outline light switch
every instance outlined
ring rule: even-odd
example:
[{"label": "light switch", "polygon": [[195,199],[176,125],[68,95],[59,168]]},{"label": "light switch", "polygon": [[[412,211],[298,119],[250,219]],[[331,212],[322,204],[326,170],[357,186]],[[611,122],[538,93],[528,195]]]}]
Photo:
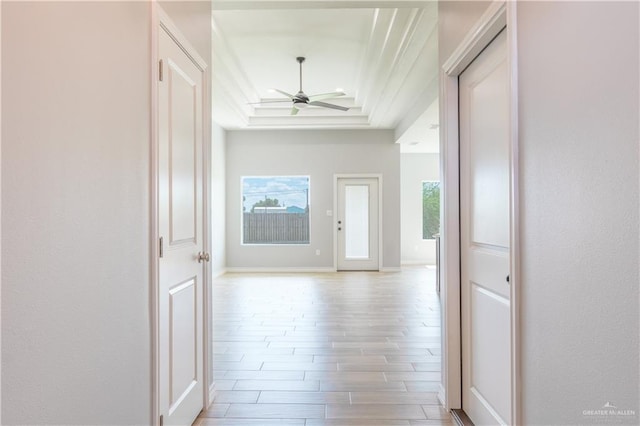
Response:
[{"label": "light switch", "polygon": [[327,210],[326,213],[327,216],[331,217],[333,214],[332,210]]}]

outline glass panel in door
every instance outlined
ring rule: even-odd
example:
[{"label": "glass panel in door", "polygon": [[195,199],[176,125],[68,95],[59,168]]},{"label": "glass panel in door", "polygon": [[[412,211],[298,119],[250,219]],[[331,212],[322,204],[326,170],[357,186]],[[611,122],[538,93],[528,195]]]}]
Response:
[{"label": "glass panel in door", "polygon": [[369,259],[369,185],[345,185],[345,257],[348,259]]}]

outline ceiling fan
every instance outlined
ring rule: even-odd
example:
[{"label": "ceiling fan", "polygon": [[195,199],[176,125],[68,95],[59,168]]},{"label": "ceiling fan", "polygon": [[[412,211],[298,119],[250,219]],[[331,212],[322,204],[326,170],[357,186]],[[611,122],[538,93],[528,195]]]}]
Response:
[{"label": "ceiling fan", "polygon": [[345,111],[349,110],[348,107],[322,102],[322,100],[343,96],[346,94],[341,91],[319,94],[309,96],[304,93],[302,87],[302,65],[305,60],[305,57],[297,57],[296,59],[299,64],[300,70],[300,88],[297,94],[293,95],[278,89],[272,89],[275,91],[288,97],[288,100],[277,100],[257,102],[251,104],[258,104],[282,102],[287,102],[292,101],[293,105],[292,106],[291,115],[296,115],[300,110],[305,108],[309,105]]}]

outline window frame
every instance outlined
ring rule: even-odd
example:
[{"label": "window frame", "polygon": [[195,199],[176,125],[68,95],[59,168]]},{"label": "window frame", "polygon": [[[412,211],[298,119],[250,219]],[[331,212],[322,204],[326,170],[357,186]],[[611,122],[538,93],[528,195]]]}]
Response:
[{"label": "window frame", "polygon": [[[302,175],[240,175],[240,242],[241,246],[260,247],[295,247],[310,246],[311,244],[312,227],[311,200],[311,175],[307,174]],[[255,179],[257,178],[263,179],[274,178],[307,178],[308,223],[309,235],[307,242],[303,243],[244,243],[244,203],[243,199],[244,195],[244,179]]]},{"label": "window frame", "polygon": [[[424,238],[425,215],[424,208],[424,183],[436,183],[438,186],[438,190],[441,191],[441,180],[431,180],[427,179],[421,181],[420,195],[421,205],[421,235],[422,241],[435,241],[435,237],[428,238]],[[440,214],[440,209],[438,209],[438,222],[440,223],[441,219]],[[439,206],[441,201],[439,200]]]}]

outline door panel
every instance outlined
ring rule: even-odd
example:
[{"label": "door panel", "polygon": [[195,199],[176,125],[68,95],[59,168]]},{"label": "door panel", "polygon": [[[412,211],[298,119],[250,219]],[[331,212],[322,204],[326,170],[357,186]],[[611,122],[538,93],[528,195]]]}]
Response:
[{"label": "door panel", "polygon": [[510,201],[508,123],[509,112],[506,49],[506,35],[503,31],[474,61],[459,78],[460,114],[461,275],[463,370],[463,409],[475,424],[505,424],[511,421],[511,369],[510,290],[508,281],[510,258]]},{"label": "door panel", "polygon": [[197,167],[196,158],[198,138],[196,137],[197,113],[196,109],[197,85],[177,64],[168,59],[167,68],[167,82],[169,93],[169,111],[170,135],[169,170],[170,176],[169,191],[171,235],[170,243],[174,244],[189,241],[194,242],[196,229],[197,190],[196,179]]},{"label": "door panel", "polygon": [[193,387],[197,385],[197,366],[198,356],[197,333],[193,333],[198,329],[196,322],[197,302],[197,278],[193,277],[187,281],[174,287],[169,290],[169,323],[170,370],[171,374],[170,389],[170,412],[174,411],[179,403],[189,394]]},{"label": "door panel", "polygon": [[473,210],[471,214],[471,237],[474,243],[493,245],[499,247],[509,247],[509,153],[506,144],[508,140],[508,129],[504,121],[508,115],[508,103],[502,102],[496,104],[496,98],[507,101],[506,68],[506,59],[492,72],[479,78],[470,89],[468,111],[473,111],[470,131],[473,133],[473,142],[469,146],[470,163],[472,180],[470,180],[472,201],[470,206]]},{"label": "door panel", "polygon": [[338,270],[379,270],[379,193],[379,183],[377,178],[339,178],[337,182],[337,212]]},{"label": "door panel", "polygon": [[[505,322],[508,324],[510,320],[509,300],[472,282],[470,291],[471,295],[471,346],[473,353],[471,360],[471,370],[472,376],[471,387],[472,397],[482,402],[483,406],[492,407],[505,422],[509,421],[510,386],[508,370],[502,367],[510,365],[510,346],[509,335],[495,331],[503,329]],[[489,424],[497,424],[494,420],[489,419]]]},{"label": "door panel", "polygon": [[204,271],[203,264],[198,262],[198,253],[203,251],[203,123],[203,73],[162,27],[159,33],[159,56],[162,62],[164,78],[158,84],[158,159],[159,178],[158,182],[159,234],[163,240],[163,254],[159,263],[159,304],[158,308],[159,326],[159,409],[165,424],[191,425],[203,407],[204,378],[203,361],[203,293]]}]

